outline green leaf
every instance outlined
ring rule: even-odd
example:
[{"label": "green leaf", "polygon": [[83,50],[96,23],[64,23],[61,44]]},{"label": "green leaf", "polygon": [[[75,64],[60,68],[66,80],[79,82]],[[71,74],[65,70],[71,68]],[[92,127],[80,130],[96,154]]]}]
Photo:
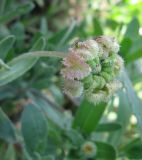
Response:
[{"label": "green leaf", "polygon": [[72,129],[73,130],[67,130],[65,133],[66,136],[71,140],[72,144],[76,147],[79,147],[82,143],[83,145],[84,140],[83,136],[77,131]]},{"label": "green leaf", "polygon": [[13,9],[12,9],[9,11],[8,11],[2,15],[0,17],[0,23],[5,23],[9,21],[18,16],[20,16],[27,13],[33,9],[34,7],[33,3],[29,2],[31,3],[28,3],[18,6]]},{"label": "green leaf", "polygon": [[91,132],[95,130],[103,114],[106,107],[106,104],[104,103],[102,103],[95,105],[85,100],[84,102],[83,100],[83,102],[78,109],[76,114],[75,117],[73,124],[73,128],[77,128],[82,131],[82,132],[86,134],[90,134]]},{"label": "green leaf", "polygon": [[96,157],[97,159],[110,160],[115,160],[116,158],[116,151],[115,150],[110,144],[98,141],[95,141],[95,143],[97,147],[97,153]]},{"label": "green leaf", "polygon": [[102,35],[103,35],[103,31],[99,22],[98,19],[94,18],[93,22],[94,26],[94,31],[93,35],[97,36]]},{"label": "green leaf", "polygon": [[131,143],[130,141],[126,146],[124,146],[123,150],[128,158],[131,159],[136,159],[134,160],[138,159],[142,159],[142,142],[140,138],[136,138],[132,140],[131,139]]},{"label": "green leaf", "polygon": [[[31,97],[32,99],[36,104],[37,107],[45,113],[48,119],[60,128],[63,129],[65,128],[64,115],[60,112],[61,110],[55,106],[53,105],[55,104],[53,104],[41,94],[39,93],[35,93],[37,94],[30,95],[30,99]],[[67,121],[66,123],[68,123]]]},{"label": "green leaf", "polygon": [[138,38],[139,34],[139,22],[137,18],[136,18],[132,19],[132,20],[129,24],[128,26],[125,34],[124,37],[129,39],[133,41]]},{"label": "green leaf", "polygon": [[[18,59],[16,58],[14,59],[7,64],[11,67],[10,68],[9,70],[4,68],[0,69],[0,86],[4,85],[16,79],[21,76],[34,66],[35,63],[37,62],[38,58],[36,57],[32,58]],[[35,44],[31,50],[32,51],[36,50],[40,50],[44,49],[45,45],[46,45],[45,40],[44,38],[40,38]]]},{"label": "green leaf", "polygon": [[127,62],[128,63],[129,63],[138,59],[142,57],[142,44],[141,46],[142,37],[140,36],[130,45],[132,46],[128,45],[127,44],[127,48],[128,48],[130,49],[126,52],[122,50],[123,48],[123,43],[120,45],[122,46],[121,49],[122,53],[125,53],[123,54],[127,53],[125,58]]},{"label": "green leaf", "polygon": [[136,117],[138,122],[138,126],[141,138],[142,138],[142,104],[138,97],[137,96],[133,88],[131,81],[128,76],[127,72],[125,71],[124,70],[122,77],[123,82],[126,89],[126,91],[130,104],[130,105],[132,108],[132,112],[134,113]]},{"label": "green leaf", "polygon": [[9,143],[8,148],[4,156],[3,160],[16,160],[16,156],[14,148],[12,144],[10,144]]},{"label": "green leaf", "polygon": [[16,132],[14,127],[10,120],[9,120],[7,116],[2,110],[1,108],[0,111],[0,138],[1,138],[6,141],[9,142],[13,143],[14,142],[16,141]]},{"label": "green leaf", "polygon": [[127,61],[127,60],[126,56],[129,55],[129,52],[132,46],[132,41],[128,38],[124,38],[121,43],[120,52],[122,56],[122,58],[123,56],[126,61]]},{"label": "green leaf", "polygon": [[12,1],[10,0],[1,0],[0,3],[1,1],[0,6],[0,12],[1,14],[5,12],[6,12],[6,10],[10,8],[12,5]]},{"label": "green leaf", "polygon": [[59,48],[68,42],[68,40],[72,38],[75,34],[77,26],[76,28],[76,21],[73,21],[70,26],[68,29],[68,27],[63,29],[60,31],[56,33],[51,37],[50,37],[48,41],[53,44],[55,45],[56,43],[58,48]]},{"label": "green leaf", "polygon": [[116,123],[118,123],[122,124],[120,129],[115,132],[116,133],[112,133],[109,135],[108,142],[110,143],[114,146],[116,146],[120,145],[123,139],[122,139],[124,135],[124,133],[125,133],[129,123],[130,117],[132,113],[129,102],[128,97],[126,93],[127,92],[121,91],[120,91],[118,95],[119,95],[119,104],[117,114],[117,118]]},{"label": "green leaf", "polygon": [[12,47],[15,41],[15,37],[11,35],[9,36],[8,36],[0,41],[0,58],[4,60],[7,55],[7,54]]},{"label": "green leaf", "polygon": [[99,124],[96,129],[96,132],[108,132],[115,131],[121,129],[121,125],[118,123],[103,123],[105,124],[101,123],[103,124]]},{"label": "green leaf", "polygon": [[33,104],[28,104],[25,108],[22,114],[22,120],[21,118],[22,128],[22,135],[23,135],[27,150],[32,154],[37,151],[39,153],[44,153],[46,148],[47,143],[48,129],[47,124],[47,120],[43,112],[42,112]]},{"label": "green leaf", "polygon": [[76,21],[73,21],[70,26],[65,33],[64,36],[62,36],[59,42],[58,46],[61,46],[65,44],[69,39],[69,37],[70,39],[73,34],[74,34],[76,27]]}]

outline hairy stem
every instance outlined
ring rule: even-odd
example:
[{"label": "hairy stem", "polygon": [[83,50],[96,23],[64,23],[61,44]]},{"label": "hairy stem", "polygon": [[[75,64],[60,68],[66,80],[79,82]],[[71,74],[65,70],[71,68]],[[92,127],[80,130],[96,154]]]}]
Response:
[{"label": "hairy stem", "polygon": [[28,52],[21,55],[14,59],[16,60],[25,59],[25,58],[40,57],[53,57],[62,58],[66,57],[67,54],[63,52],[53,51],[35,51],[31,52]]}]

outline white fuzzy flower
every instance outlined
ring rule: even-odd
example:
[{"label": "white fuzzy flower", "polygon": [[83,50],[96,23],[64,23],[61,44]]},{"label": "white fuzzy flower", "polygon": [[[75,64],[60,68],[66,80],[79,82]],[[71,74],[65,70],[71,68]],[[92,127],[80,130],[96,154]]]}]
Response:
[{"label": "white fuzzy flower", "polygon": [[108,100],[108,96],[106,92],[101,90],[99,91],[95,92],[97,93],[91,92],[89,94],[89,92],[85,94],[85,95],[88,100],[94,104],[97,104],[101,102],[107,102]]},{"label": "white fuzzy flower", "polygon": [[106,87],[108,91],[109,95],[112,95],[117,91],[122,88],[122,83],[121,82],[117,80],[114,80],[106,84]]},{"label": "white fuzzy flower", "polygon": [[97,149],[96,145],[92,142],[90,141],[85,142],[81,147],[81,150],[83,154],[86,158],[92,158],[96,155]]},{"label": "white fuzzy flower", "polygon": [[114,37],[106,36],[101,36],[97,38],[96,37],[96,41],[102,46],[103,50],[106,50],[106,52],[118,53],[120,47],[118,43]]},{"label": "white fuzzy flower", "polygon": [[80,97],[82,95],[83,91],[83,86],[82,82],[74,80],[63,79],[65,80],[63,80],[64,84],[63,89],[64,93],[72,97]]},{"label": "white fuzzy flower", "polygon": [[94,40],[88,39],[90,40],[87,40],[83,42],[77,42],[77,44],[72,48],[70,49],[73,50],[78,54],[85,59],[85,61],[91,60],[97,57],[98,56],[99,48],[98,43]]},{"label": "white fuzzy flower", "polygon": [[124,65],[124,61],[121,56],[117,55],[116,57],[115,64],[115,69],[119,74],[122,70]]}]

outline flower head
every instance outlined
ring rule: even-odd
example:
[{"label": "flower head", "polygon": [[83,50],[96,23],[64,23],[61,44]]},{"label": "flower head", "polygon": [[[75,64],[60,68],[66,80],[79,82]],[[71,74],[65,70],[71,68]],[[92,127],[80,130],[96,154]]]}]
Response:
[{"label": "flower head", "polygon": [[122,87],[122,84],[117,80],[116,79],[122,69],[124,64],[123,60],[117,53],[119,50],[119,45],[115,38],[106,36],[101,36],[96,38],[96,40],[89,40],[81,42],[77,42],[73,47],[69,49],[69,53],[65,59],[64,57],[63,63],[64,67],[62,68],[61,73],[64,79],[64,92],[69,95],[77,97],[82,95],[91,102],[95,104],[102,102],[107,102],[110,98],[116,91]]},{"label": "flower head", "polygon": [[108,100],[108,96],[106,91],[103,91],[102,90],[98,91],[94,92],[96,93],[92,92],[88,92],[87,94],[87,91],[85,95],[88,100],[94,104],[95,104],[95,105],[100,103],[101,102],[107,102]]},{"label": "flower head", "polygon": [[121,82],[117,80],[114,80],[106,84],[106,87],[108,91],[109,95],[113,95],[116,91],[122,88],[122,83]]},{"label": "flower head", "polygon": [[84,78],[90,74],[91,70],[90,66],[86,63],[85,63],[84,59],[74,52],[70,52],[66,58],[64,58],[63,63],[65,67],[65,69],[64,67],[61,71],[62,76],[65,78],[72,80],[77,79],[79,80]]},{"label": "flower head", "polygon": [[89,39],[89,40],[82,42],[77,42],[77,43],[72,49],[79,55],[85,59],[85,61],[91,60],[98,56],[99,48],[99,47],[96,41],[94,40]]},{"label": "flower head", "polygon": [[65,79],[63,80],[64,84],[63,89],[64,93],[65,93],[70,96],[73,97],[80,97],[82,95],[83,91],[83,86],[82,82],[75,80],[71,80]]},{"label": "flower head", "polygon": [[108,51],[106,52],[118,53],[120,47],[118,43],[114,37],[106,36],[98,36],[100,37],[96,38],[96,40],[104,50]]},{"label": "flower head", "polygon": [[87,158],[92,158],[96,155],[97,149],[96,145],[92,142],[90,141],[88,141],[84,143],[81,147],[82,154]]}]

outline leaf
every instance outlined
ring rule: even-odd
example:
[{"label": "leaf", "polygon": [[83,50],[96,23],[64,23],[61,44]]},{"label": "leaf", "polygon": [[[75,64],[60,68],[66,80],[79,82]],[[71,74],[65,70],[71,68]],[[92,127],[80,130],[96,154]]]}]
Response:
[{"label": "leaf", "polygon": [[65,124],[64,120],[64,116],[60,111],[60,109],[56,108],[57,107],[53,105],[55,104],[53,104],[41,94],[39,93],[35,93],[37,94],[30,95],[30,99],[31,97],[32,99],[35,103],[37,107],[45,113],[49,120],[55,124],[57,126],[62,129],[63,129],[67,126],[64,125],[69,122],[66,122]]},{"label": "leaf", "polygon": [[6,141],[9,142],[13,143],[14,142],[16,141],[16,133],[15,129],[13,125],[6,115],[2,110],[1,108],[0,110],[0,138],[1,138]]},{"label": "leaf", "polygon": [[76,114],[75,117],[73,124],[73,128],[77,128],[82,131],[82,132],[86,134],[90,134],[91,132],[95,130],[99,122],[106,107],[106,104],[105,103],[101,103],[97,105],[95,105],[85,100],[84,102],[83,100],[83,102],[78,109]]},{"label": "leaf", "polygon": [[130,141],[126,146],[124,146],[123,150],[128,158],[131,159],[142,159],[142,142],[140,138],[136,138],[132,140],[131,139],[131,143]]},{"label": "leaf", "polygon": [[8,148],[4,156],[3,160],[16,160],[16,156],[14,148],[12,144],[10,144],[9,143]]},{"label": "leaf", "polygon": [[7,55],[7,54],[12,47],[15,41],[15,37],[11,35],[9,36],[8,36],[0,41],[0,59],[3,59],[4,60]]},{"label": "leaf", "polygon": [[67,130],[65,133],[66,136],[71,140],[72,144],[76,147],[80,147],[81,144],[83,144],[84,140],[83,136],[77,131],[72,129],[73,130],[69,129],[71,130]]},{"label": "leaf", "polygon": [[0,12],[1,14],[5,12],[6,12],[6,10],[10,8],[11,5],[12,7],[12,1],[10,0],[1,0],[0,3],[1,1],[0,6]]},{"label": "leaf", "polygon": [[96,129],[96,132],[108,132],[115,131],[121,129],[121,125],[118,123],[103,123],[105,124],[101,123],[103,124],[99,124]]},{"label": "leaf", "polygon": [[120,91],[118,95],[119,95],[119,104],[117,114],[117,118],[116,123],[118,123],[122,124],[120,129],[114,133],[111,133],[108,138],[108,142],[114,146],[116,146],[120,145],[123,139],[122,139],[126,130],[128,126],[130,117],[132,113],[129,102],[126,92],[122,91]]},{"label": "leaf", "polygon": [[125,33],[124,37],[130,39],[132,42],[133,40],[134,42],[135,38],[136,40],[139,35],[139,22],[137,18],[136,18],[132,19],[132,20],[129,24]]},{"label": "leaf", "polygon": [[95,141],[95,143],[97,147],[97,152],[96,159],[111,160],[115,160],[116,158],[116,151],[115,150],[110,144],[98,141]]},{"label": "leaf", "polygon": [[49,33],[48,29],[48,25],[47,22],[46,17],[42,17],[41,20],[40,28],[40,32],[41,32],[43,36],[48,36],[48,31]]},{"label": "leaf", "polygon": [[[141,46],[142,37],[140,36],[132,43],[131,48],[128,44],[127,47],[128,48],[130,49],[128,51],[125,60],[126,58],[127,63],[129,63],[138,59],[142,57],[142,44]],[[123,45],[123,43],[121,48],[122,50]],[[122,52],[124,53],[123,49]]]},{"label": "leaf", "polygon": [[11,20],[16,17],[27,13],[33,9],[34,8],[34,4],[30,2],[31,3],[28,3],[18,6],[13,9],[12,9],[9,11],[8,11],[2,15],[0,17],[0,23],[5,23]]},{"label": "leaf", "polygon": [[47,119],[45,117],[44,113],[39,110],[34,104],[28,104],[24,109],[23,114],[22,112],[22,117],[21,121],[22,125],[22,135],[23,135],[27,150],[32,154],[37,151],[39,153],[44,153],[45,149],[46,149],[47,141],[48,132],[47,123]]},{"label": "leaf", "polygon": [[76,21],[72,22],[69,28],[65,28],[60,31],[56,33],[52,36],[50,37],[48,41],[53,44],[55,45],[56,44],[58,48],[59,48],[64,45],[64,44],[68,42],[68,40],[72,38],[74,35],[76,31],[77,26],[76,28],[76,22],[74,22]]},{"label": "leaf", "polygon": [[67,42],[69,38],[72,38],[70,37],[74,34],[76,27],[76,21],[73,21],[68,29],[65,33],[64,36],[63,35],[60,41],[59,40],[58,46],[61,46]]},{"label": "leaf", "polygon": [[103,31],[99,22],[98,19],[94,18],[93,22],[94,26],[94,31],[93,35],[97,36],[102,35],[103,35]]},{"label": "leaf", "polygon": [[128,38],[124,38],[121,43],[120,52],[122,56],[122,58],[123,56],[126,61],[127,61],[127,60],[126,56],[129,55],[129,52],[132,46],[132,41]]},{"label": "leaf", "polygon": [[[9,70],[4,68],[0,69],[0,86],[5,85],[10,82],[16,79],[21,76],[34,66],[35,62],[36,63],[38,59],[37,57],[35,58],[30,58],[20,59],[20,60],[16,58],[9,62],[8,64],[10,67],[10,69]],[[31,50],[32,51],[36,50],[40,50],[44,49],[45,45],[45,40],[44,38],[40,38],[35,44]]]},{"label": "leaf", "polygon": [[132,111],[135,115],[137,119],[138,123],[138,126],[141,138],[142,138],[142,104],[136,94],[134,90],[131,82],[126,71],[124,71],[122,77],[123,82],[126,89],[126,91],[130,104],[131,108],[132,106]]}]

